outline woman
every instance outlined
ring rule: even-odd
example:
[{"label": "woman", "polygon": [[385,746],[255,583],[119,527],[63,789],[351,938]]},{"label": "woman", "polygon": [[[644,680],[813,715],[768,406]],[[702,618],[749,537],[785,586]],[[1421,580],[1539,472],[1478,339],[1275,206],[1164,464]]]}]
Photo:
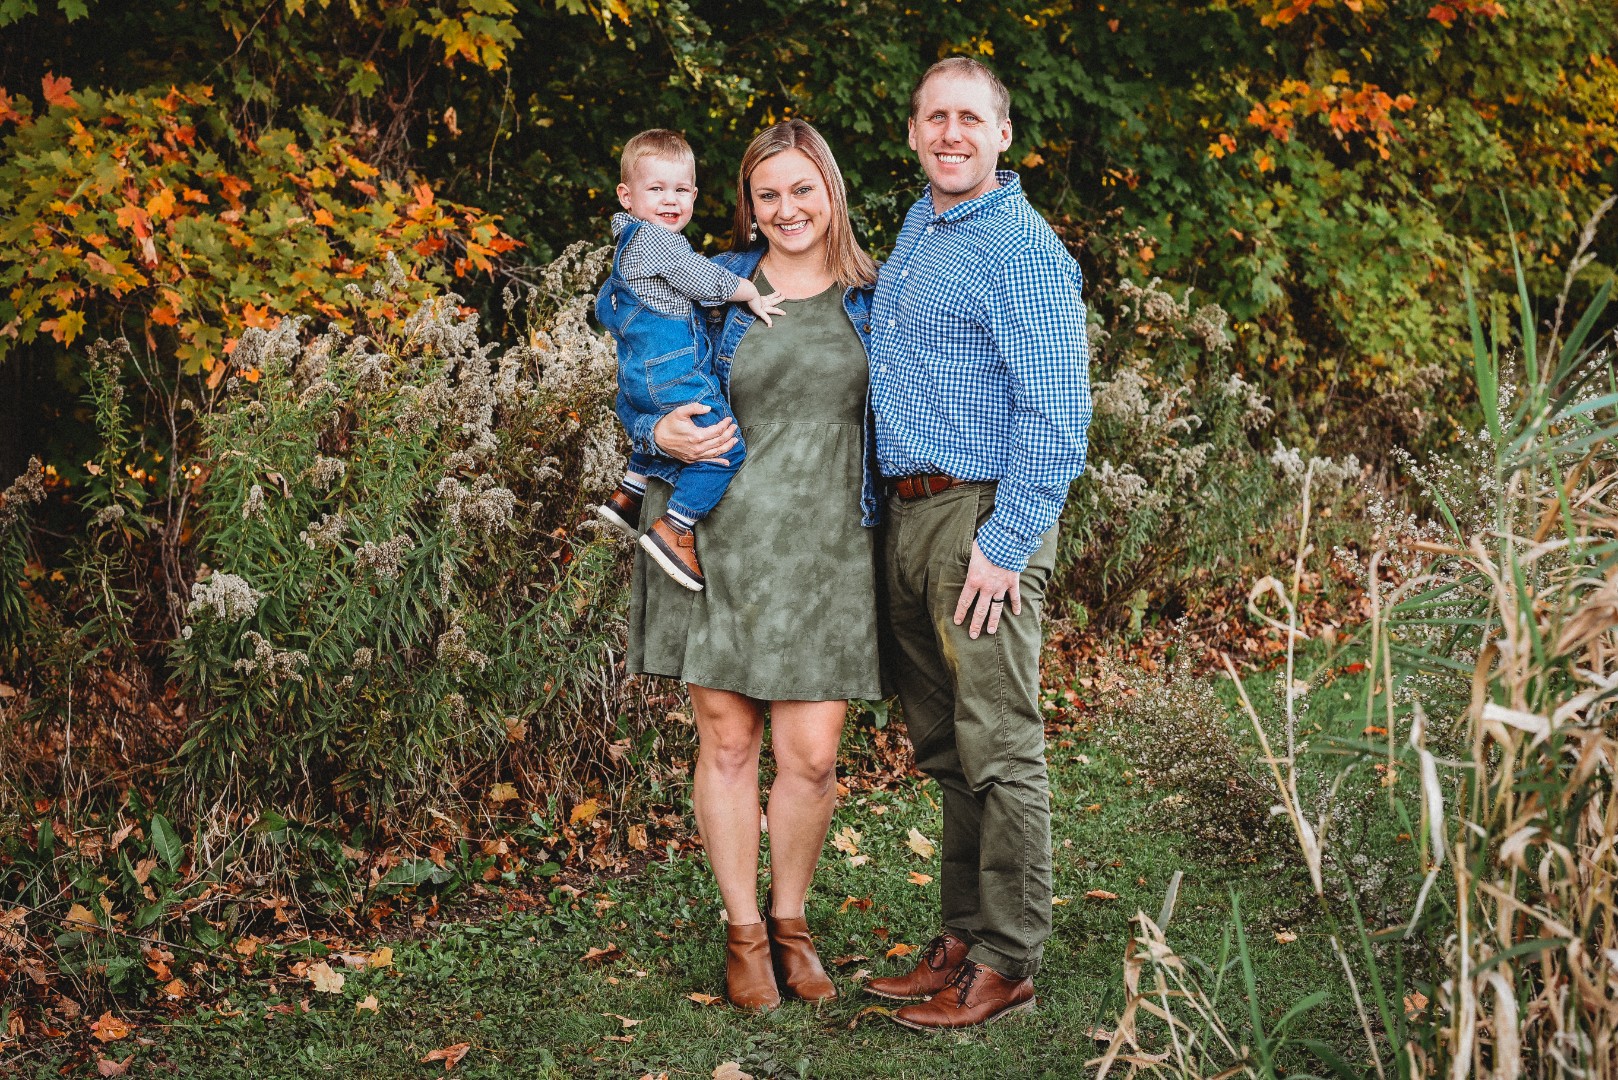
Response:
[{"label": "woman", "polygon": [[[783,293],[785,313],[766,328],[744,306],[732,305],[715,324],[716,368],[746,440],[748,458],[718,507],[698,529],[707,589],[689,593],[638,554],[632,587],[630,670],[683,679],[689,686],[699,738],[693,797],[696,820],[727,912],[727,994],[737,1008],[772,1009],[785,995],[818,1002],[836,995],[815,951],[804,917],[805,900],[834,809],[836,756],[849,697],[880,697],[874,604],[875,495],[865,418],[868,369],[864,344],[875,266],[853,238],[842,175],[822,137],[806,122],[791,119],[764,130],[751,143],[740,166],[733,250],[716,260],[764,290]],[[690,405],[660,419],[653,433],[658,452],[687,461],[722,456],[733,435],[731,425],[697,428]],[[769,794],[770,892],[766,911],[757,903],[760,814],[758,771],[767,711],[777,775]],[[662,514],[670,488],[659,482],[648,490],[642,520]]]}]

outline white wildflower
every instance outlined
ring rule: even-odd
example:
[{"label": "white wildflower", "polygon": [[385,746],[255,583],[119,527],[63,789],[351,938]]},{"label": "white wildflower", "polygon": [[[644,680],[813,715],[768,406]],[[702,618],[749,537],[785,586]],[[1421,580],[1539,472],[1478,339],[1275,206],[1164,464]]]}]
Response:
[{"label": "white wildflower", "polygon": [[253,615],[265,594],[253,588],[242,578],[233,574],[217,571],[205,580],[194,584],[187,613],[193,616],[210,609],[219,620],[236,621]]},{"label": "white wildflower", "polygon": [[404,555],[415,546],[415,540],[407,532],[379,544],[367,540],[355,553],[354,558],[356,569],[373,571],[379,579],[391,582],[400,576]]},{"label": "white wildflower", "polygon": [[255,483],[250,489],[242,507],[241,516],[242,520],[246,520],[252,517],[265,521],[265,493],[261,485]]},{"label": "white wildflower", "polygon": [[317,455],[315,461],[304,473],[316,489],[328,490],[335,486],[345,477],[348,469],[348,463],[341,459]]},{"label": "white wildflower", "polygon": [[323,514],[320,522],[311,522],[300,534],[300,539],[309,550],[332,550],[338,545],[346,529],[346,520],[341,512],[334,514]]}]

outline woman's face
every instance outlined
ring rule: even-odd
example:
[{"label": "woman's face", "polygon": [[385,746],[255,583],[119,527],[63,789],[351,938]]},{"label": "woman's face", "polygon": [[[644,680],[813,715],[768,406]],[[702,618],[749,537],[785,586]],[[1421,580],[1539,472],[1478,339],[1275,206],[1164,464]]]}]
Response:
[{"label": "woman's face", "polygon": [[793,149],[776,154],[756,166],[749,177],[753,213],[760,232],[774,250],[790,254],[801,254],[825,244],[828,238],[832,206],[826,183],[815,164],[801,151]]}]

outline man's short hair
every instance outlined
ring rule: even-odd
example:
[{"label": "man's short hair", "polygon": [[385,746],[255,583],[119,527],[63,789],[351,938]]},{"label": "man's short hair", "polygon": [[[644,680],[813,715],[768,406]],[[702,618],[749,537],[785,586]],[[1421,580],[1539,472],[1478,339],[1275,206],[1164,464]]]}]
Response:
[{"label": "man's short hair", "polygon": [[667,129],[658,128],[645,130],[634,136],[625,145],[621,155],[620,178],[622,183],[629,184],[641,162],[648,158],[673,161],[686,165],[695,173],[695,159],[691,146],[680,133]]},{"label": "man's short hair", "polygon": [[996,121],[1004,121],[1010,118],[1010,93],[990,67],[977,60],[962,56],[954,56],[938,61],[926,70],[916,84],[910,97],[910,116],[913,120],[919,112],[921,94],[926,84],[936,76],[979,78],[989,85],[997,113]]}]

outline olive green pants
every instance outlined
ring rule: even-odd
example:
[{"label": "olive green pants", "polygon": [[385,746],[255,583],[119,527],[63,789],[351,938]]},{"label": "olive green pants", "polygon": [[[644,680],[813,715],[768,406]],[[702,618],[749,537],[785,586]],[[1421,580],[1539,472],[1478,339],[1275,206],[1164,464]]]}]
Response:
[{"label": "olive green pants", "polygon": [[969,957],[1015,979],[1034,974],[1051,929],[1051,858],[1049,789],[1039,691],[1042,598],[1057,550],[1054,526],[1020,578],[1021,613],[1013,615],[1008,601],[996,633],[969,638],[970,618],[958,627],[953,622],[976,532],[994,509],[994,484],[972,484],[909,502],[890,496],[884,539],[881,608],[886,671],[898,695],[919,768],[939,784],[943,795],[941,894],[943,926],[972,945]]}]

